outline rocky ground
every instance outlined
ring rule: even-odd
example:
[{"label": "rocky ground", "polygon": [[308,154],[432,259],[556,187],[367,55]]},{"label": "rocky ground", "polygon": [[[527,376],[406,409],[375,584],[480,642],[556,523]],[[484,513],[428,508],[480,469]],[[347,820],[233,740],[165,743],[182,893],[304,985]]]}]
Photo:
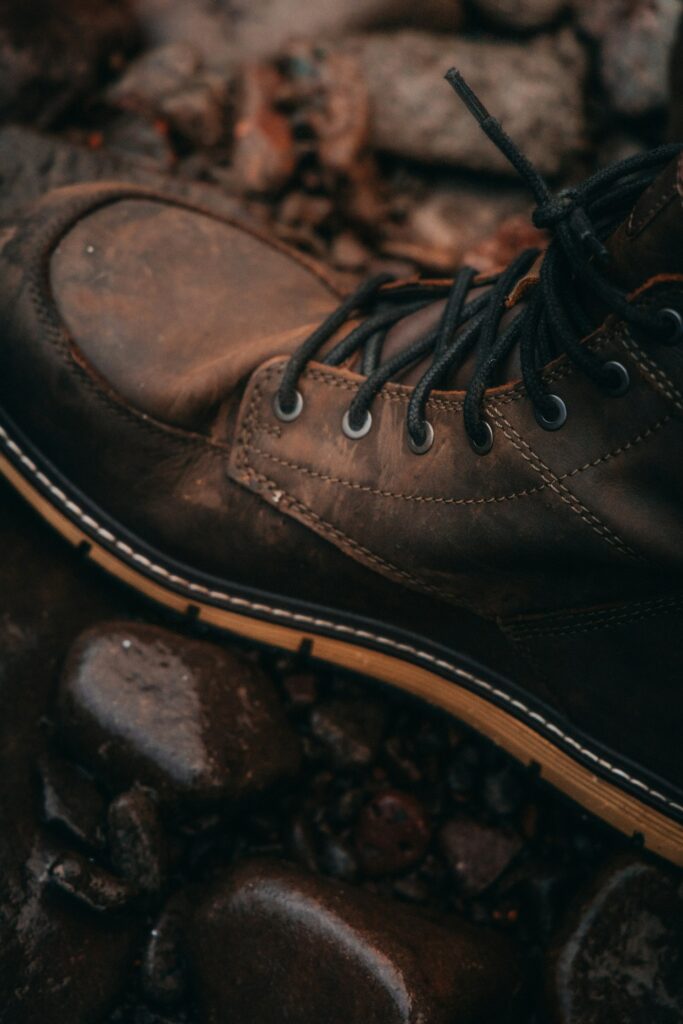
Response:
[{"label": "rocky ground", "polygon": [[[277,1024],[281,1022],[472,1024],[678,1024],[683,1018],[683,877],[571,807],[496,749],[448,718],[375,683],[203,636],[163,619],[77,560],[3,488],[0,492],[0,1016],[1,1024]],[[10,216],[47,187],[111,176],[158,183],[254,220],[328,263],[349,283],[377,268],[447,273],[462,259],[491,270],[529,242],[528,198],[441,81],[443,70],[456,63],[541,170],[559,184],[683,130],[681,59],[672,55],[681,0],[424,0],[419,6],[400,0],[321,0],[313,6],[290,0],[134,0],[68,0],[0,5],[0,218]]]}]

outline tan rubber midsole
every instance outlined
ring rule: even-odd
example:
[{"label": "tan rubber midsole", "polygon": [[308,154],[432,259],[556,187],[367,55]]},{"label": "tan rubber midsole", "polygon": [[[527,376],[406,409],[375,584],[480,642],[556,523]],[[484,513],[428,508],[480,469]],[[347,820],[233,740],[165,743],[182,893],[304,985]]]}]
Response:
[{"label": "tan rubber midsole", "polygon": [[659,811],[592,772],[546,738],[502,708],[457,683],[397,655],[369,649],[351,641],[319,634],[311,630],[267,621],[213,605],[196,597],[188,598],[151,579],[98,543],[43,496],[5,457],[0,455],[0,472],[40,515],[68,541],[77,546],[84,542],[89,546],[88,558],[108,573],[159,604],[180,613],[193,609],[201,620],[222,630],[281,649],[295,651],[306,641],[310,644],[311,657],[361,673],[402,689],[446,710],[473,728],[489,737],[522,763],[535,763],[546,780],[585,808],[627,835],[639,834],[650,850],[683,867],[683,826]]}]

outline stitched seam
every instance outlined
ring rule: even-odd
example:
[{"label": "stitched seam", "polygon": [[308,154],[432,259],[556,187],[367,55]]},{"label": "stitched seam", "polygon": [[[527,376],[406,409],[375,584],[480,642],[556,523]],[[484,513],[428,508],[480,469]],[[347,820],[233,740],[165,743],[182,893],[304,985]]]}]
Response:
[{"label": "stitched seam", "polygon": [[[421,581],[408,572],[395,566],[358,543],[281,488],[278,484],[259,472],[250,464],[248,453],[251,449],[251,440],[254,427],[257,423],[263,382],[259,380],[255,385],[240,437],[240,454],[237,461],[238,468],[244,472],[253,482],[272,492],[279,492],[277,506],[295,511],[307,523],[314,524],[324,536],[340,541],[374,565],[387,571],[393,576],[400,578],[424,591],[425,590],[438,596],[447,596],[438,589]],[[270,367],[264,376],[265,381],[270,379],[277,370]]]},{"label": "stitched seam", "polygon": [[370,631],[266,604],[252,601],[209,588],[171,573],[113,535],[56,487],[0,426],[0,440],[48,491],[54,498],[91,531],[148,571],[192,592],[225,603],[234,608],[266,615],[302,626],[315,627],[376,644],[392,651],[414,657],[432,667],[445,670],[512,707],[532,721],[537,722],[572,748],[608,773],[625,781],[676,812],[683,812],[683,806],[649,786],[641,780],[594,753],[556,725],[521,701],[471,672],[419,648]]},{"label": "stitched seam", "polygon": [[667,601],[663,600],[658,604],[654,603],[651,607],[642,607],[631,610],[627,609],[616,609],[601,616],[597,614],[592,618],[588,612],[585,620],[574,623],[552,625],[524,624],[519,627],[512,625],[509,630],[517,637],[521,639],[568,635],[593,632],[602,628],[616,626],[645,621],[663,613],[679,610],[683,605],[683,598],[672,598]]},{"label": "stitched seam", "polygon": [[175,444],[213,450],[228,450],[226,446],[199,435],[191,434],[159,422],[124,404],[119,397],[108,392],[74,359],[69,342],[69,337],[49,287],[45,269],[57,244],[79,219],[121,200],[151,200],[192,211],[241,230],[274,250],[290,257],[304,267],[335,296],[339,297],[338,290],[323,268],[313,260],[235,218],[224,215],[200,203],[174,195],[165,195],[157,190],[143,186],[114,187],[102,186],[86,198],[77,197],[61,210],[53,211],[46,224],[35,230],[36,254],[28,269],[28,291],[39,320],[44,326],[71,373],[75,373],[81,383],[117,416],[133,423],[139,428],[163,437]]},{"label": "stitched seam", "polygon": [[399,568],[361,545],[342,531],[335,527],[293,496],[286,492],[276,483],[247,464],[245,467],[250,478],[255,482],[269,490],[278,492],[280,496],[277,503],[278,507],[294,509],[305,521],[310,521],[320,527],[325,536],[330,536],[346,544],[359,554],[372,563],[391,572],[392,575],[400,577],[421,590],[426,590],[438,596],[447,596],[442,591],[418,579],[408,572]]},{"label": "stitched seam", "polygon": [[281,458],[252,445],[251,450],[266,459],[277,464],[320,480],[378,496],[409,501],[449,505],[473,505],[508,501],[539,492],[544,489],[546,485],[540,485],[536,487],[502,496],[471,498],[448,498],[440,496],[421,495],[388,491],[362,484],[342,478],[322,473],[298,463]]},{"label": "stitched seam", "polygon": [[678,411],[683,412],[683,394],[675,385],[671,379],[645,351],[637,345],[633,339],[624,332],[621,337],[621,341],[634,358],[637,364],[646,377],[650,380],[654,387],[674,404]]},{"label": "stitched seam", "polygon": [[627,234],[630,238],[636,237],[644,228],[648,226],[649,221],[676,197],[676,181],[674,180],[670,189],[659,196],[646,211],[639,215],[637,219],[635,218],[636,208],[635,206],[628,219]]},{"label": "stitched seam", "polygon": [[68,343],[64,330],[43,298],[41,286],[35,278],[37,271],[33,267],[29,274],[28,287],[36,316],[51,338],[55,349],[61,357],[71,374],[77,377],[81,385],[118,417],[134,424],[138,428],[162,437],[175,445],[212,450],[226,451],[227,447],[211,440],[161,423],[125,404],[104,389],[74,358]]},{"label": "stitched seam", "polygon": [[552,490],[602,539],[616,548],[624,554],[635,559],[642,559],[621,538],[588,509],[552,471],[521,437],[501,412],[494,420],[503,433],[524,458],[541,477],[547,485]]},{"label": "stitched seam", "polygon": [[650,438],[672,420],[672,416],[667,414],[651,426],[647,428],[634,438],[624,443],[624,444],[600,457],[558,477],[560,481],[567,479],[596,466],[602,463],[609,461],[630,450],[642,442]]},{"label": "stitched seam", "polygon": [[[536,494],[546,489],[550,484],[545,483],[505,495],[485,497],[455,498],[392,491],[376,488],[343,478],[317,471],[302,464],[282,458],[250,443],[250,450],[267,460],[313,478],[362,492],[382,497],[428,504],[457,505],[475,505],[505,502]],[[557,480],[562,481],[611,460],[628,451],[653,435],[673,418],[667,415],[637,436],[615,449],[571,471],[558,476]],[[259,427],[268,433],[272,433],[260,422]]]},{"label": "stitched seam", "polygon": [[[616,607],[612,609],[595,608],[590,610],[580,609],[565,610],[544,614],[543,621],[561,623],[570,618],[586,620],[598,620],[613,613],[626,611],[622,608]],[[683,602],[683,597],[676,594],[637,602],[630,602],[628,606],[636,612],[652,610],[657,611]],[[527,620],[519,622],[520,627],[535,627],[536,622]],[[516,619],[508,619],[505,624],[515,628]]]}]

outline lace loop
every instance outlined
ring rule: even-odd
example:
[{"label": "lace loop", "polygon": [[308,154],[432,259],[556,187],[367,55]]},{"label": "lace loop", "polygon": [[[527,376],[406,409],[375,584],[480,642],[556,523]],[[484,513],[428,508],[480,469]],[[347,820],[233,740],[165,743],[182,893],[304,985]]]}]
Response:
[{"label": "lace loop", "polygon": [[[421,454],[431,449],[434,433],[426,414],[430,394],[435,388],[448,386],[449,376],[475,351],[477,364],[468,384],[463,405],[464,425],[474,451],[485,455],[493,445],[493,430],[483,414],[485,394],[513,349],[518,348],[522,381],[542,428],[555,431],[565,423],[567,412],[561,397],[547,392],[541,370],[561,352],[606,394],[624,394],[629,384],[627,368],[613,360],[605,361],[581,342],[594,327],[581,296],[589,292],[592,304],[615,314],[633,329],[651,332],[663,344],[683,342],[683,317],[677,309],[654,310],[634,303],[600,269],[609,255],[603,241],[623,219],[640,193],[651,183],[667,161],[682,152],[683,144],[673,144],[620,162],[593,175],[584,183],[553,195],[542,176],[509,137],[455,68],[445,76],[482,128],[527,184],[537,203],[532,222],[553,235],[542,261],[537,281],[510,323],[504,321],[508,297],[539,256],[537,248],[521,253],[502,273],[478,282],[471,267],[460,268],[449,287],[413,283],[386,289],[393,276],[381,273],[362,284],[300,346],[287,363],[276,398],[276,411],[284,421],[300,414],[303,403],[296,384],[307,363],[353,315],[366,314],[366,319],[333,347],[324,358],[326,365],[337,365],[358,352],[364,377],[344,417],[344,434],[358,440],[370,431],[372,401],[389,380],[430,355],[432,360],[412,390],[407,412],[408,443],[412,450]],[[447,299],[438,325],[382,363],[385,336],[394,325],[440,298]],[[467,301],[474,284],[488,287]]]}]

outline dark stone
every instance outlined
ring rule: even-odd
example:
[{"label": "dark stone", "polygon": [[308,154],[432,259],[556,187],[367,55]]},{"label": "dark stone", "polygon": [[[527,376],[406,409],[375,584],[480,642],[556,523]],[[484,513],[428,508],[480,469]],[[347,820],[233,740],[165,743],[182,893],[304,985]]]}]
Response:
[{"label": "dark stone", "polygon": [[471,896],[485,891],[505,870],[522,848],[522,839],[511,830],[485,825],[473,819],[463,817],[448,821],[442,828],[439,835],[439,842],[442,852],[451,871],[458,881],[464,893]]},{"label": "dark stone", "polygon": [[227,801],[234,802],[264,790],[280,779],[297,773],[300,751],[270,680],[252,663],[217,645],[184,637],[153,626],[128,623],[105,623],[81,635],[70,652],[60,684],[59,713],[63,735],[76,754],[113,788],[137,784],[152,788],[164,804],[193,808]]},{"label": "dark stone", "polygon": [[58,858],[50,867],[49,876],[50,885],[72,898],[90,910],[100,913],[120,910],[129,906],[137,894],[137,889],[127,882],[119,879],[89,860],[77,853],[70,853]]},{"label": "dark stone", "polygon": [[313,673],[307,673],[301,672],[291,674],[284,677],[283,686],[290,703],[295,707],[300,708],[307,708],[314,704],[317,697],[317,679]]},{"label": "dark stone", "polygon": [[192,47],[181,42],[149,50],[130,64],[125,73],[107,92],[107,101],[118,109],[135,113],[153,121],[159,119],[166,121],[183,137],[198,146],[210,147],[216,145],[225,134],[225,109],[227,101],[228,83],[220,74],[203,69],[200,57]]},{"label": "dark stone", "polygon": [[473,790],[480,776],[480,767],[481,757],[478,747],[471,743],[463,743],[453,754],[447,772],[448,785],[454,797],[461,799],[467,797]]},{"label": "dark stone", "polygon": [[287,847],[289,855],[292,859],[303,867],[312,872],[317,871],[317,847],[315,835],[310,822],[303,813],[298,813],[289,824],[287,839]]},{"label": "dark stone", "polygon": [[359,873],[358,859],[347,842],[334,836],[327,836],[322,844],[319,859],[320,868],[323,873],[341,881],[352,882],[357,880]]},{"label": "dark stone", "polygon": [[497,816],[504,817],[514,814],[520,808],[524,793],[524,787],[520,772],[517,766],[509,762],[496,771],[488,773],[484,779],[482,789],[483,800],[488,808]]},{"label": "dark stone", "polygon": [[66,897],[49,883],[49,864],[55,860],[56,849],[44,846],[38,839],[24,868],[24,890],[20,904],[8,903],[0,914],[0,1020],[5,1024],[60,1024],[99,1020],[125,985],[132,966],[140,926],[126,913],[102,916],[83,904]]},{"label": "dark stone", "polygon": [[133,787],[111,803],[108,813],[110,858],[113,866],[118,873],[139,891],[146,894],[156,894],[161,890],[164,879],[167,857],[161,824],[155,800],[148,792],[138,787]]},{"label": "dark stone", "polygon": [[372,763],[377,754],[385,728],[385,717],[382,707],[370,701],[334,699],[326,703],[320,704],[313,710],[310,719],[312,733],[324,748],[329,762],[337,768],[362,768]]},{"label": "dark stone", "polygon": [[88,847],[103,848],[105,841],[104,828],[106,803],[96,786],[81,769],[64,759],[46,754],[40,759],[39,766],[43,797],[43,817],[46,823],[64,830]]},{"label": "dark stone", "polygon": [[138,33],[131,6],[126,0],[66,0],[56,5],[44,0],[22,0],[21,4],[4,2],[0,7],[0,117],[10,114],[13,119],[39,117],[43,124],[53,121],[71,104],[96,86],[109,59],[123,56],[138,40]]},{"label": "dark stone", "polygon": [[430,825],[421,803],[409,794],[396,790],[388,790],[377,795],[363,808],[359,816],[355,831],[356,846],[364,871],[371,876],[381,876],[406,870],[416,864],[424,855],[431,836]]},{"label": "dark stone", "polygon": [[562,12],[567,5],[567,0],[475,0],[476,8],[494,23],[521,31],[536,30],[552,24]]},{"label": "dark stone", "polygon": [[185,994],[187,986],[184,938],[188,920],[192,909],[192,893],[188,890],[182,890],[170,898],[150,931],[142,958],[141,969],[141,983],[145,996],[153,1003],[166,1007],[178,1004]]},{"label": "dark stone", "polygon": [[552,955],[549,976],[549,992],[554,1019],[561,1024],[604,1024],[607,1020],[632,1024],[678,1024],[683,1018],[683,891],[679,878],[649,862],[618,859],[606,869],[575,906]]},{"label": "dark stone", "polygon": [[670,100],[668,136],[671,141],[683,141],[683,9],[678,24],[678,29],[675,42],[671,53],[669,77],[670,81],[669,96]]},{"label": "dark stone", "polygon": [[603,39],[601,67],[603,80],[613,109],[620,114],[631,116],[641,116],[666,107],[668,96],[668,67],[677,25],[681,14],[680,0],[641,0],[629,5],[615,16]]},{"label": "dark stone", "polygon": [[484,103],[493,111],[538,170],[547,175],[557,174],[574,154],[583,147],[585,133],[583,83],[587,68],[586,53],[569,28],[554,34],[543,34],[526,41],[501,41],[496,39],[455,37],[408,30],[355,36],[337,45],[356,58],[367,87],[372,112],[370,138],[372,148],[423,162],[505,174],[512,174],[510,164],[493,146],[465,108],[445,89],[434,86],[447,68],[455,64]]},{"label": "dark stone", "polygon": [[175,156],[169,140],[169,134],[167,124],[161,120],[153,122],[133,114],[122,114],[111,119],[106,125],[102,134],[103,152],[107,158],[121,158],[130,162],[141,169],[148,168],[151,173],[163,173],[168,171],[174,166]]},{"label": "dark stone", "polygon": [[[0,487],[0,528],[5,556],[0,561],[0,801],[0,1019],[3,1024],[69,1024],[100,1020],[125,986],[136,951],[141,926],[125,913],[99,916],[49,885],[49,866],[69,852],[56,833],[48,840],[42,819],[44,798],[36,778],[37,765],[46,752],[46,734],[40,723],[47,713],[57,669],[73,636],[99,618],[121,613],[121,593],[75,556],[72,550],[39,522],[32,512],[3,483]],[[134,609],[137,602],[128,594],[127,604]]]},{"label": "dark stone", "polygon": [[73,144],[52,136],[40,134],[27,128],[10,126],[0,130],[0,216],[10,216],[51,189],[87,181],[122,180],[161,189],[209,207],[222,215],[240,215],[243,219],[248,216],[235,200],[228,196],[219,188],[187,180],[177,176],[164,176],[148,161],[138,159],[121,151],[115,153]]},{"label": "dark stone", "polygon": [[354,1024],[471,1024],[500,1019],[520,987],[520,964],[515,949],[502,935],[477,929],[454,918],[426,917],[415,909],[389,903],[362,890],[306,874],[292,867],[265,862],[245,863],[211,888],[194,921],[189,943],[206,1024],[218,1024],[230,1019],[246,1024]]}]

